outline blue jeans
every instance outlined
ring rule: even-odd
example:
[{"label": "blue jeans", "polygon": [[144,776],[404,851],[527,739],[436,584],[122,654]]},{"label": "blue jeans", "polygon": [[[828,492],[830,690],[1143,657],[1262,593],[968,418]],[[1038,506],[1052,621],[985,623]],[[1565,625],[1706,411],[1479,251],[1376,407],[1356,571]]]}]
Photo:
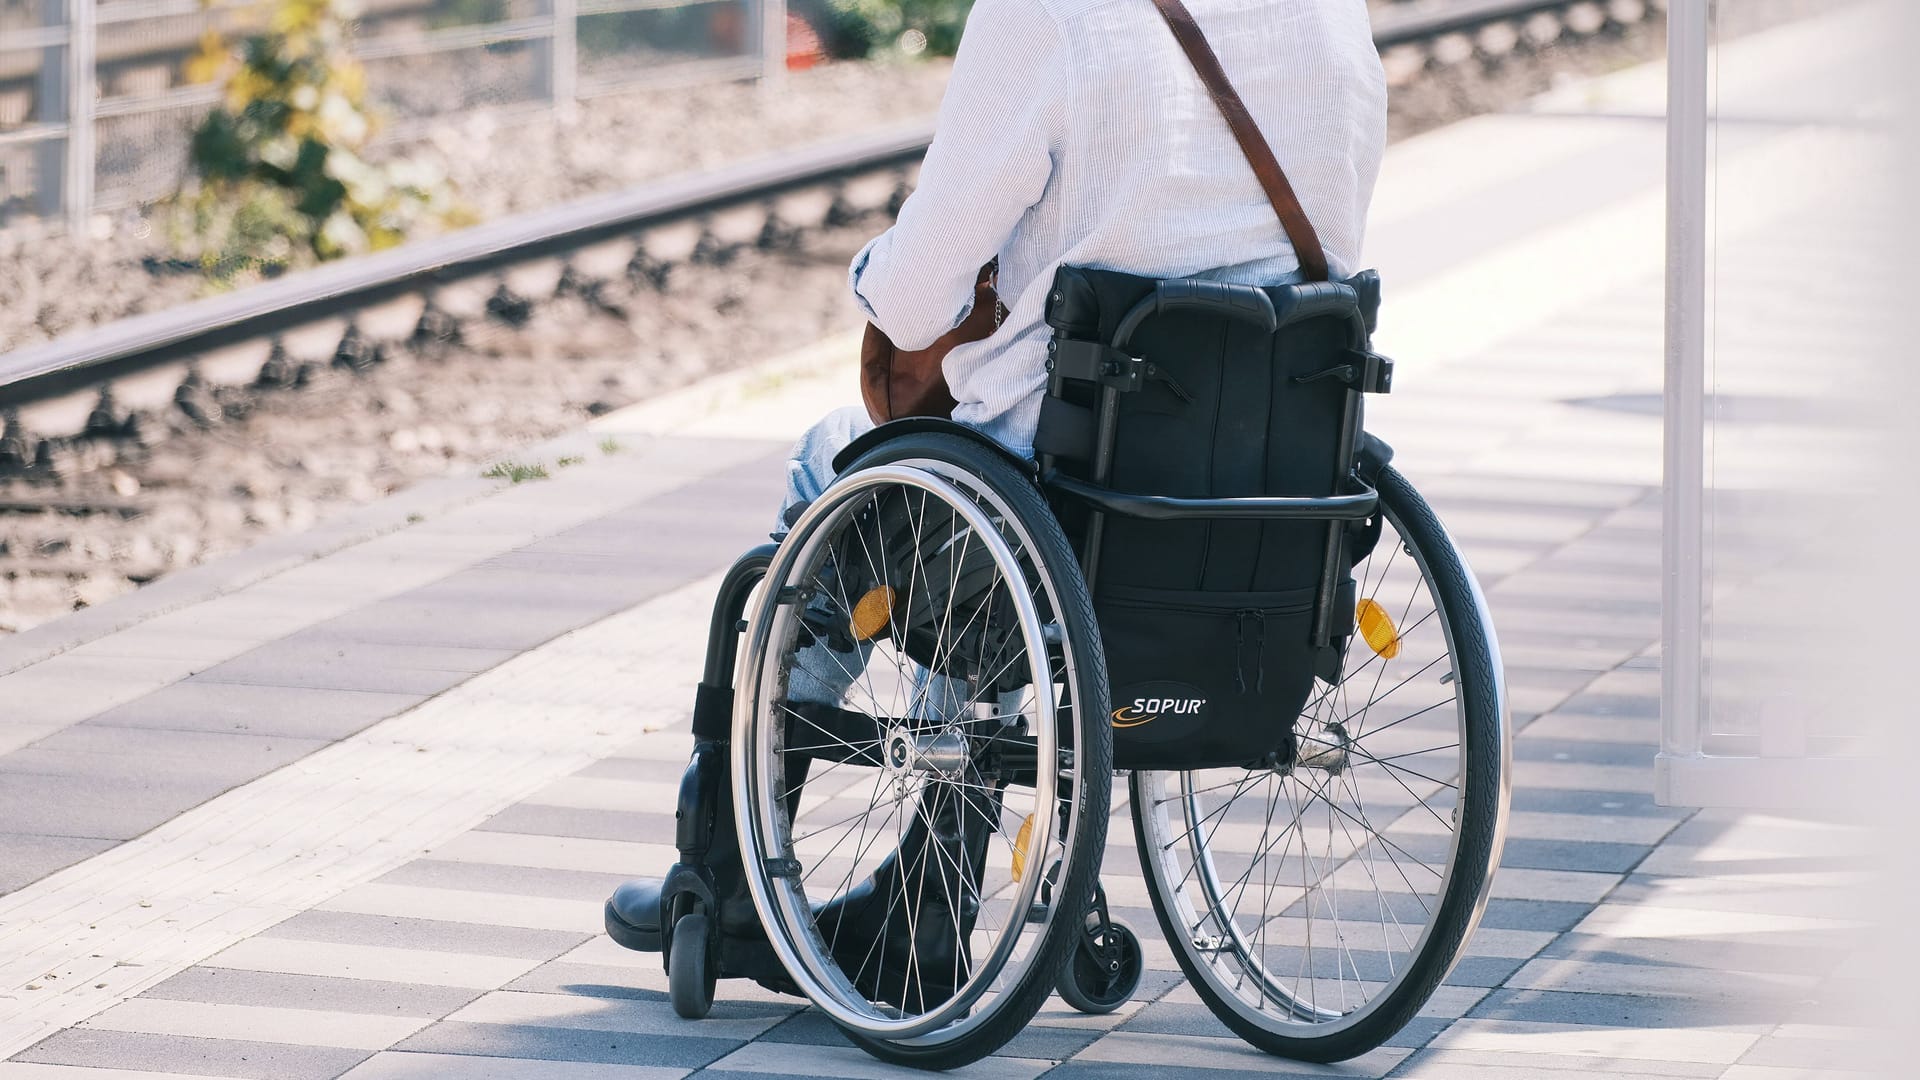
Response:
[{"label": "blue jeans", "polygon": [[828,414],[804,433],[792,451],[788,464],[786,490],[774,531],[775,535],[784,534],[788,527],[788,515],[795,507],[816,499],[834,479],[833,458],[854,440],[874,427],[863,407],[843,407]]},{"label": "blue jeans", "polygon": [[[836,477],[832,461],[841,450],[874,426],[862,407],[845,407],[831,412],[804,433],[789,456],[786,489],[774,533],[777,538],[788,531],[790,514],[797,508],[818,498]],[[840,705],[849,687],[864,670],[872,653],[872,644],[864,644],[851,651],[835,650],[822,640],[798,650],[789,674],[787,699],[791,702]],[[914,668],[915,695],[921,705],[911,711],[920,719],[951,718],[966,705],[966,683]],[[815,599],[812,614],[820,620],[846,619],[849,615],[828,599]],[[868,711],[875,703],[861,702],[858,711]]]}]

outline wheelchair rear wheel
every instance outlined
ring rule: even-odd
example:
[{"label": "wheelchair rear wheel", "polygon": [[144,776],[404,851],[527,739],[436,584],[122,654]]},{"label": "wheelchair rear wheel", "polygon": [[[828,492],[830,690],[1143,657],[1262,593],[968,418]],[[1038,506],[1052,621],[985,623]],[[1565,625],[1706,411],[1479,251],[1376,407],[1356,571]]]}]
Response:
[{"label": "wheelchair rear wheel", "polygon": [[953,1068],[989,1054],[1023,1029],[1053,987],[1091,901],[1112,793],[1106,671],[1090,601],[1073,552],[1034,484],[997,451],[960,436],[925,432],[891,439],[857,461],[804,512],[780,546],[749,622],[736,706],[733,769],[737,827],[748,883],[761,924],[792,980],[857,1043],[881,1059],[922,1068]]},{"label": "wheelchair rear wheel", "polygon": [[1473,576],[1437,518],[1402,476],[1386,467],[1379,481],[1384,534],[1356,571],[1358,626],[1337,681],[1319,683],[1296,723],[1297,759],[1283,768],[1134,773],[1130,788],[1137,843],[1158,919],[1185,975],[1216,1015],[1249,1042],[1273,1054],[1315,1061],[1341,1061],[1378,1047],[1413,1017],[1453,966],[1485,905],[1500,846],[1508,784],[1504,689],[1494,633]]}]

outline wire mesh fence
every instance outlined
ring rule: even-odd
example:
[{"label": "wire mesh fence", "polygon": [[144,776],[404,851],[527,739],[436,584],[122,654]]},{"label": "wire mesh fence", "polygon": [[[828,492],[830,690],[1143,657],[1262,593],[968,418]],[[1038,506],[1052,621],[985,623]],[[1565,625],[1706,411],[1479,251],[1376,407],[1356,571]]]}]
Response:
[{"label": "wire mesh fence", "polygon": [[[205,33],[242,31],[261,9],[254,0],[0,0],[0,227],[20,217],[62,218],[76,229],[93,213],[149,200],[171,190],[182,176],[190,134],[218,98],[219,88],[194,82],[187,71]],[[365,65],[370,97],[388,120],[388,136],[403,137],[438,119],[482,108],[542,109],[580,98],[641,86],[766,77],[785,67],[786,0],[366,0],[353,26],[354,52]]]}]

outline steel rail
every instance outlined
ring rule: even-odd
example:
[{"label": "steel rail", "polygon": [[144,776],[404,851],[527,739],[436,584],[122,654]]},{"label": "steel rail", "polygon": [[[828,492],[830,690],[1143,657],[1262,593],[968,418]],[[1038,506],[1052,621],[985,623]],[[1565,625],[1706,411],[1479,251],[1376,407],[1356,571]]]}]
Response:
[{"label": "steel rail", "polygon": [[[1525,17],[1544,11],[1561,10],[1575,6],[1583,0],[1411,0],[1373,13],[1372,21],[1375,44],[1380,50],[1423,41],[1446,34],[1468,31],[1494,23]],[[1604,0],[1585,0],[1604,10]]]},{"label": "steel rail", "polygon": [[[0,409],[53,398],[186,355],[371,304],[436,282],[455,280],[591,244],[596,241],[768,199],[795,190],[830,185],[872,172],[911,166],[932,142],[932,122],[921,121],[869,134],[500,219],[447,235],[289,275],[232,293],[115,321],[49,342],[0,354]],[[1594,0],[1418,0],[1374,13],[1374,42],[1383,50]]]},{"label": "steel rail", "polygon": [[917,161],[931,141],[931,122],[924,122],[573,202],[555,208],[503,218],[440,237],[301,272],[234,292],[112,322],[88,331],[0,355],[0,407],[40,399],[95,385],[94,371],[111,364],[116,372],[171,359],[186,347],[200,348],[378,301],[428,280],[450,280],[485,272],[501,265],[580,247],[610,236],[706,213]]}]

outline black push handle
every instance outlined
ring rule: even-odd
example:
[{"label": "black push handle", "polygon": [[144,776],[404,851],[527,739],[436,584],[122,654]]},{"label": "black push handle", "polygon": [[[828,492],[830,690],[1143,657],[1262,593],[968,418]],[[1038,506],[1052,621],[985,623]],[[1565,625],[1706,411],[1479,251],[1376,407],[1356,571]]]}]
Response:
[{"label": "black push handle", "polygon": [[1124,315],[1113,336],[1113,347],[1126,350],[1136,329],[1151,316],[1174,311],[1191,311],[1244,322],[1269,335],[1296,322],[1323,317],[1340,317],[1359,322],[1359,297],[1354,287],[1344,282],[1314,282],[1289,285],[1277,289],[1277,300],[1265,289],[1254,286],[1195,279],[1170,279],[1157,282],[1154,294],[1139,301]]},{"label": "black push handle", "polygon": [[1265,291],[1253,286],[1194,279],[1170,279],[1157,282],[1155,292],[1155,312],[1190,310],[1206,312],[1251,323],[1266,332],[1272,333],[1278,326],[1274,303]]},{"label": "black push handle", "polygon": [[1279,290],[1280,295],[1276,305],[1276,328],[1313,318],[1324,317],[1357,317],[1359,313],[1359,298],[1354,288],[1345,282],[1326,281],[1291,285]]},{"label": "black push handle", "polygon": [[1272,334],[1279,326],[1273,302],[1264,290],[1253,286],[1194,279],[1168,279],[1157,282],[1154,293],[1138,302],[1126,313],[1116,330],[1113,340],[1115,347],[1124,349],[1139,326],[1151,316],[1171,311],[1189,311],[1214,315],[1248,323],[1265,333]]}]

